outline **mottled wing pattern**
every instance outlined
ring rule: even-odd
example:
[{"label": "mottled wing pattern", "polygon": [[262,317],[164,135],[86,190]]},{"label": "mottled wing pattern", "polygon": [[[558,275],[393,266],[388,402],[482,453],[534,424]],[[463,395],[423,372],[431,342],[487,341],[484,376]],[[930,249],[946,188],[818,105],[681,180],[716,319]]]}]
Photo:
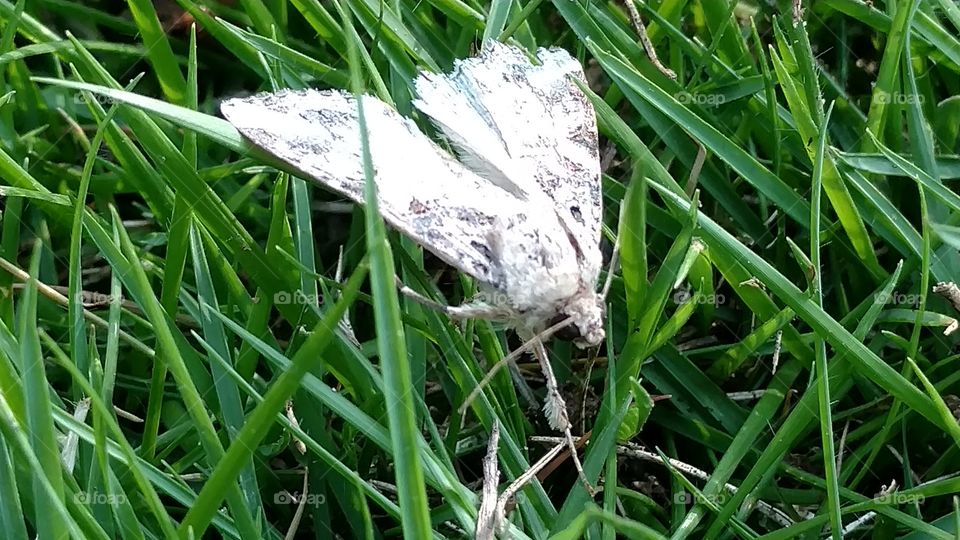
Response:
[{"label": "mottled wing pattern", "polygon": [[[526,237],[531,247],[537,246],[544,225],[542,221],[528,215],[526,204],[469,170],[424,135],[413,123],[376,98],[364,96],[364,109],[381,213],[390,224],[412,238],[451,265],[499,289],[503,288],[505,278],[493,230],[508,231],[519,240]],[[364,181],[356,100],[352,96],[338,91],[307,90],[278,92],[225,101],[220,108],[225,118],[253,143],[312,179],[362,204]]]},{"label": "mottled wing pattern", "polygon": [[[415,105],[430,116],[447,137],[460,146],[474,146],[477,158],[497,153],[486,150],[489,145],[485,137],[479,145],[471,145],[478,123],[485,123],[491,133],[500,140],[514,166],[494,164],[498,170],[506,170],[522,191],[530,179],[553,200],[561,219],[575,237],[590,267],[599,269],[601,255],[599,249],[602,204],[596,120],[592,104],[571,79],[584,80],[582,66],[563,49],[540,49],[537,55],[540,65],[533,65],[521,49],[491,41],[486,43],[479,56],[458,61],[450,75],[424,74],[415,83],[420,100]],[[456,107],[430,106],[439,101],[454,103]],[[459,102],[442,97],[452,93],[461,94]]]}]

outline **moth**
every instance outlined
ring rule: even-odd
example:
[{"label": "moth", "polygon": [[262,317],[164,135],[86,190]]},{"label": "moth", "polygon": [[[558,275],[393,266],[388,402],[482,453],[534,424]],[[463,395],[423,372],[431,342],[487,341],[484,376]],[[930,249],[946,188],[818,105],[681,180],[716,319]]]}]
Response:
[{"label": "moth", "polygon": [[[460,306],[443,306],[448,313],[459,318],[482,318],[506,322],[528,337],[563,331],[580,347],[598,346],[604,339],[604,292],[596,291],[602,260],[600,245],[602,203],[596,120],[593,106],[574,81],[585,81],[582,65],[561,48],[539,49],[534,63],[522,49],[488,40],[478,56],[457,61],[451,74],[420,73],[414,82],[416,109],[428,118],[455,151],[453,156],[389,105],[372,96],[362,95],[370,150],[381,213],[388,223],[452,266],[476,278],[482,290],[477,299]],[[303,90],[261,94],[224,101],[220,109],[225,118],[254,144],[316,182],[362,204],[364,181],[356,97],[340,90]]]}]

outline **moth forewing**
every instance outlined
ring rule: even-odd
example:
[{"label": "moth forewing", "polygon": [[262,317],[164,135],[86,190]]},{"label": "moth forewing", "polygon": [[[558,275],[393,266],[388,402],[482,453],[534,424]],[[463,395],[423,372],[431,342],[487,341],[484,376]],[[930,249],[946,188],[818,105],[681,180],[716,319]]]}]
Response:
[{"label": "moth forewing", "polygon": [[[484,282],[498,286],[502,280],[500,265],[494,258],[489,232],[496,222],[502,229],[535,236],[538,223],[528,219],[526,205],[467,169],[386,104],[370,96],[365,96],[365,113],[381,213],[388,222],[448,263]],[[224,116],[252,143],[286,163],[306,177],[355,201],[362,204],[364,179],[360,154],[360,143],[355,100],[348,93],[332,90],[325,91],[305,90],[262,94],[225,101],[220,108]]]}]

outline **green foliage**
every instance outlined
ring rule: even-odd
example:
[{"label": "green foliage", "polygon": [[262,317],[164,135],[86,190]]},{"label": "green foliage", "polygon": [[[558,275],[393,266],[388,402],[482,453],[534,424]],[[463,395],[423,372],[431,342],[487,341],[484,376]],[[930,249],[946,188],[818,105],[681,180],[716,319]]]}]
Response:
[{"label": "green foliage", "polygon": [[541,413],[544,384],[527,358],[496,376],[461,416],[462,403],[497,360],[519,344],[513,335],[485,322],[459,323],[398,295],[393,276],[434,298],[454,304],[472,296],[476,286],[383,225],[370,183],[366,210],[349,205],[252,147],[217,112],[218,100],[241,93],[280,88],[333,87],[373,94],[435,132],[413,112],[411,82],[418,69],[445,71],[487,39],[565,48],[583,61],[602,139],[605,249],[618,237],[623,256],[608,299],[608,344],[584,352],[557,340],[548,344],[577,435],[590,435],[580,452],[588,479],[604,490],[591,501],[567,458],[559,458],[516,496],[507,533],[516,538],[787,538],[820,536],[955,538],[959,531],[960,375],[954,330],[960,302],[934,293],[960,277],[960,99],[960,11],[954,1],[826,0],[804,4],[804,24],[796,25],[788,3],[663,0],[638,6],[660,60],[679,76],[672,80],[649,62],[622,3],[591,0],[376,0],[195,2],[0,1],[0,520],[8,538],[285,538],[471,537],[475,528],[487,435],[499,422],[501,491],[556,443]]}]

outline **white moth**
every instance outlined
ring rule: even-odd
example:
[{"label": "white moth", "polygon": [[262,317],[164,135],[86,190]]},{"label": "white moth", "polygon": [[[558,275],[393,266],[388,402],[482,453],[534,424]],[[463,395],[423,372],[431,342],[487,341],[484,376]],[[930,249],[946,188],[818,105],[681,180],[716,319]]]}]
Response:
[{"label": "white moth", "polygon": [[[362,96],[381,213],[390,224],[451,265],[479,280],[482,288],[481,300],[446,310],[453,315],[506,321],[529,337],[562,320],[569,324],[575,343],[582,347],[599,345],[604,339],[602,295],[596,291],[602,258],[600,250],[601,194],[597,131],[594,109],[573,79],[585,80],[581,65],[562,49],[539,49],[534,64],[521,49],[488,41],[478,57],[457,61],[451,74],[421,73],[415,81],[417,110],[429,117],[455,149],[459,160],[431,140],[410,120],[373,96]],[[315,181],[362,204],[364,180],[357,106],[354,96],[338,90],[273,92],[223,102],[221,112],[250,141]]]}]

